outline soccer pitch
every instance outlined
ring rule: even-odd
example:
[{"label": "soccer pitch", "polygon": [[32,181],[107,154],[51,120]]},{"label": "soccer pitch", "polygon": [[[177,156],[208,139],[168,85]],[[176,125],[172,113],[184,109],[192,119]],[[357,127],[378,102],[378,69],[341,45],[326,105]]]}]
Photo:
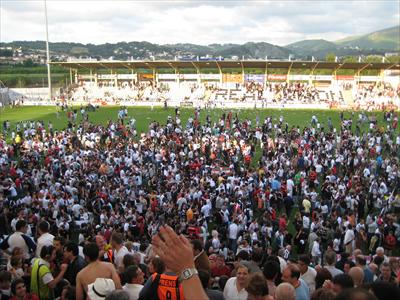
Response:
[{"label": "soccer pitch", "polygon": [[[224,112],[232,111],[234,117],[236,112],[240,120],[250,119],[252,123],[252,127],[255,127],[257,117],[258,115],[261,125],[268,116],[272,117],[276,124],[279,120],[280,116],[283,116],[284,122],[288,122],[290,128],[293,126],[303,128],[311,125],[311,119],[314,114],[320,123],[327,129],[329,116],[332,120],[332,124],[338,131],[340,128],[340,110],[335,110],[290,109],[201,109],[200,114],[201,123],[205,121],[208,114],[213,122],[217,122]],[[46,127],[51,120],[54,130],[64,130],[67,126],[67,112],[55,106],[25,106],[27,107],[5,108],[0,111],[0,115],[1,127],[6,119],[11,123],[11,131],[14,131],[18,122],[32,120],[43,121]],[[161,124],[165,124],[168,116],[175,117],[175,107],[170,107],[166,109],[157,106],[153,110],[149,107],[128,107],[128,113],[127,122],[132,118],[136,119],[136,125],[138,133],[147,132],[150,122],[157,121]],[[120,107],[115,106],[113,107],[101,107],[94,112],[89,112],[89,121],[96,124],[101,124],[105,125],[109,120],[117,120]],[[194,108],[179,108],[182,125],[185,126],[187,120],[190,116],[194,117]],[[344,111],[344,119],[353,119],[353,125],[358,118],[359,111]],[[368,112],[368,116],[375,116],[380,127],[387,123],[383,121],[383,112]],[[74,107],[78,113],[77,123],[79,123],[82,118],[80,111],[80,107]],[[368,130],[368,123],[364,123],[361,129]],[[59,113],[57,118],[57,110]]]}]

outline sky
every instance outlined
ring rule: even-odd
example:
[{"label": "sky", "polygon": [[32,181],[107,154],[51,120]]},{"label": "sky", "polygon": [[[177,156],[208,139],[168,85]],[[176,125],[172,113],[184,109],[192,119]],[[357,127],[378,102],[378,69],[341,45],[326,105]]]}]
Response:
[{"label": "sky", "polygon": [[[74,42],[95,44],[137,41],[145,41],[161,44],[190,43],[205,45],[216,43],[223,44],[227,43],[266,42],[282,46],[305,39],[324,39],[332,41],[354,35],[361,35],[400,24],[400,0],[380,1],[348,1],[344,0],[328,1],[215,1],[197,1],[193,0],[181,1],[147,1],[121,1],[47,0],[49,31],[49,41],[54,42]],[[18,40],[46,40],[45,27],[44,0],[0,0],[0,42],[8,42]]]}]

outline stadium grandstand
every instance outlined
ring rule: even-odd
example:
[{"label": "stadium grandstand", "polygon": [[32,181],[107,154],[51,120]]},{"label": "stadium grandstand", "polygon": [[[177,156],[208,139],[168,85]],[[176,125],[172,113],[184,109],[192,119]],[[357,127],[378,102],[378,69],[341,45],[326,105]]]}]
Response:
[{"label": "stadium grandstand", "polygon": [[79,61],[53,62],[51,63],[69,69],[69,85],[57,91],[53,88],[53,98],[49,101],[47,88],[2,89],[2,104],[12,103],[18,105],[52,105],[63,102],[73,103],[77,105],[90,103],[94,105],[157,106],[180,106],[234,108],[331,108],[371,110],[400,109],[400,65],[393,63],[350,63],[307,61],[284,61],[248,60],[236,61],[222,60],[190,61],[186,60],[160,61]]},{"label": "stadium grandstand", "polygon": [[[96,61],[81,61],[55,62],[53,64],[68,68],[70,72],[70,81],[75,83],[75,87],[66,95],[60,95],[63,100],[68,99],[77,102],[93,102],[100,105],[121,104],[125,105],[144,104],[161,105],[166,102],[170,105],[229,107],[297,107],[330,108],[334,107],[368,109],[382,109],[382,107],[399,107],[399,77],[400,65],[392,63],[350,63],[307,61],[282,61],[252,60],[235,61],[219,60],[197,61]],[[342,71],[347,71],[344,76]]]}]

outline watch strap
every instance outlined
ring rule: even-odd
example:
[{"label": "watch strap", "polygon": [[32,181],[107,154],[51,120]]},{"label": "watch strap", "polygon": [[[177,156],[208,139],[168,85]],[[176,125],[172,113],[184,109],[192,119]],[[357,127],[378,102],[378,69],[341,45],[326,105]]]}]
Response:
[{"label": "watch strap", "polygon": [[178,281],[181,282],[185,280],[187,280],[191,278],[195,275],[198,275],[198,272],[196,268],[186,268],[188,269],[184,269],[180,274],[178,278]]}]

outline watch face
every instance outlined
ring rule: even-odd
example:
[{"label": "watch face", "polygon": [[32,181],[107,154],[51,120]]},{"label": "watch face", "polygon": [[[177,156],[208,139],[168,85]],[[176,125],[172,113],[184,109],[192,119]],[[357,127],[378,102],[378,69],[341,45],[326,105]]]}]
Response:
[{"label": "watch face", "polygon": [[190,276],[191,274],[190,270],[186,270],[182,273],[184,278],[186,278]]}]

